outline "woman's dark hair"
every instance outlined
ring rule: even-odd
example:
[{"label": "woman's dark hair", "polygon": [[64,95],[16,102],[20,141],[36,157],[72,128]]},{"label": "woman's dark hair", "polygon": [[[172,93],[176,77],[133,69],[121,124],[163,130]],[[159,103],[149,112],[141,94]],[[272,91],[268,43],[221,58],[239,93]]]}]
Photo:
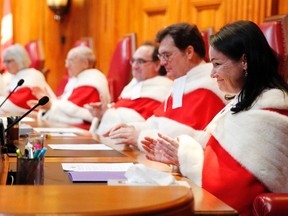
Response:
[{"label": "woman's dark hair", "polygon": [[235,113],[249,109],[258,96],[266,89],[275,88],[281,89],[284,92],[288,92],[288,85],[278,73],[278,61],[276,53],[272,50],[260,28],[254,23],[250,21],[237,21],[223,27],[219,32],[211,36],[209,40],[210,45],[215,49],[219,51],[228,57],[236,61],[240,61],[241,57],[245,54],[247,61],[247,74],[245,83],[239,95],[239,102],[230,110]]},{"label": "woman's dark hair", "polygon": [[185,23],[181,23],[177,24],[174,24],[167,27],[157,33],[156,37],[156,41],[160,43],[167,35],[171,36],[173,38],[175,45],[180,51],[184,51],[189,45],[193,46],[194,50],[199,56],[199,57],[204,58],[205,56],[205,46],[203,38],[196,25]]},{"label": "woman's dark hair", "polygon": [[[152,60],[155,61],[159,61],[158,54],[159,54],[158,50],[159,52],[159,44],[155,42],[151,41],[146,41],[142,43],[141,46],[151,46],[155,49],[154,50],[152,54]],[[167,72],[164,66],[160,66],[159,73],[160,76],[164,76],[168,73]]]}]

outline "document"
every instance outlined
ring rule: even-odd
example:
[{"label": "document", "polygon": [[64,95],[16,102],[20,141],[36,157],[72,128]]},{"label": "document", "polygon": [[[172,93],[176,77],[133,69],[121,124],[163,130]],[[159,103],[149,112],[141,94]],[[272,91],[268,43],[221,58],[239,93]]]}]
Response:
[{"label": "document", "polygon": [[78,172],[87,171],[103,171],[107,172],[107,171],[111,172],[115,172],[117,171],[121,172],[125,172],[127,171],[129,167],[133,165],[133,163],[62,163],[62,167],[64,171],[68,171],[69,172],[74,171]]},{"label": "document", "polygon": [[78,136],[74,133],[70,133],[62,132],[58,133],[60,132],[56,133],[58,132],[53,133],[55,132],[51,133],[49,133],[50,136],[55,137],[70,136]]},{"label": "document", "polygon": [[35,128],[33,129],[37,132],[52,133],[59,133],[57,134],[61,133],[59,134],[64,133],[79,133],[83,132],[83,130],[79,128]]},{"label": "document", "polygon": [[71,181],[74,182],[107,182],[113,180],[124,180],[126,179],[124,171],[111,172],[107,172],[101,171],[103,172],[97,171],[90,171],[88,172],[68,172],[68,175]]},{"label": "document", "polygon": [[112,150],[114,149],[110,147],[105,145],[106,144],[48,144],[48,146],[55,150]]}]

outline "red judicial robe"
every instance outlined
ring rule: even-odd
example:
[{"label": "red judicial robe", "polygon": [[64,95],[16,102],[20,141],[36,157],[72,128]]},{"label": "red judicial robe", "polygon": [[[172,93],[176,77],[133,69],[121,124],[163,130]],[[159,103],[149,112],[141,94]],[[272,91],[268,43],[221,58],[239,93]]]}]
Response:
[{"label": "red judicial robe", "polygon": [[115,104],[114,108],[108,109],[103,116],[100,124],[98,128],[97,133],[101,134],[107,131],[114,126],[120,123],[127,123],[139,121],[139,122],[143,122],[152,115],[155,109],[164,101],[167,96],[169,92],[173,82],[169,78],[161,76],[157,76],[152,78],[139,82],[134,78],[123,90],[118,100]]},{"label": "red judicial robe", "polygon": [[110,97],[107,79],[104,74],[100,71],[96,69],[89,69],[80,73],[76,78],[72,78],[70,84],[68,81],[69,88],[66,88],[63,95],[61,95],[58,99],[53,101],[52,106],[42,117],[49,120],[63,123],[70,124],[81,127],[88,130],[93,119],[93,117],[89,111],[83,105],[93,102],[100,102],[100,94],[102,99],[109,103],[110,101]]},{"label": "red judicial robe", "polygon": [[[16,90],[10,97],[3,105],[0,109],[1,114],[17,115],[21,115],[27,112],[30,108],[30,106],[26,103],[30,100],[37,100],[37,98],[32,94],[31,87],[37,86],[41,87],[45,87],[49,94],[54,95],[53,91],[47,83],[43,74],[39,71],[32,68],[28,68],[20,71],[15,75],[12,78],[8,86],[10,92],[16,87],[18,82],[20,79],[24,79],[24,83],[16,89]],[[5,100],[6,96],[1,96],[0,99],[0,103]],[[36,115],[36,113],[34,112],[30,114],[32,114]]]},{"label": "red judicial robe", "polygon": [[259,194],[265,192],[288,193],[288,170],[287,166],[288,160],[288,148],[287,144],[288,136],[288,95],[284,95],[282,91],[276,89],[272,89],[265,92],[259,97],[254,105],[249,110],[234,114],[230,111],[231,106],[228,106],[223,112],[219,113],[207,127],[207,134],[210,138],[203,148],[195,139],[187,136],[179,136],[180,144],[178,153],[181,173],[234,208],[242,215],[252,215],[252,204],[255,197]]},{"label": "red judicial robe", "polygon": [[184,134],[194,135],[196,133],[201,132],[219,111],[225,106],[225,102],[223,94],[218,88],[216,81],[210,77],[212,67],[212,63],[205,63],[199,65],[191,70],[186,75],[175,80],[174,81],[171,93],[167,100],[159,106],[159,108],[155,111],[153,116],[148,119],[145,124],[133,124],[140,132],[138,139],[138,148],[142,150],[141,140],[146,136],[157,137],[157,133],[160,132],[169,136],[174,137]]}]

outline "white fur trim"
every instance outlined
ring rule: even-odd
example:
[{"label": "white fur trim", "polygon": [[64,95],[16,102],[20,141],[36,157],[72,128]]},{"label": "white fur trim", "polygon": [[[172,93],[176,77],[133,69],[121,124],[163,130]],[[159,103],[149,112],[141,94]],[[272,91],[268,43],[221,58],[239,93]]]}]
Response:
[{"label": "white fur trim", "polygon": [[139,122],[144,122],[145,120],[139,113],[132,109],[121,107],[120,107],[116,109],[114,108],[107,109],[103,116],[101,120],[101,122],[97,130],[98,135],[99,134],[102,134],[106,132],[110,129],[116,125],[120,123]]},{"label": "white fur trim", "polygon": [[180,170],[182,174],[190,179],[195,183],[200,186],[202,185],[202,174],[204,158],[204,154],[203,151],[202,146],[191,137],[186,135],[183,135],[178,137],[179,143],[178,155],[180,166]]},{"label": "white fur trim", "polygon": [[[288,166],[288,147],[287,143],[288,137],[288,117],[271,111],[264,110],[260,110],[257,108],[268,108],[272,103],[274,108],[287,107],[287,101],[283,99],[283,93],[279,94],[279,90],[271,90],[266,92],[258,99],[256,104],[249,110],[234,114],[227,112],[221,119],[212,134],[226,151],[268,187],[273,192],[288,192]],[[265,97],[269,95],[269,99]]]},{"label": "white fur trim", "polygon": [[[6,114],[13,115],[17,115],[21,116],[22,115],[28,111],[28,109],[25,109],[16,105],[13,103],[8,99],[3,105],[0,110],[0,114],[3,114],[8,115]],[[37,116],[37,112],[36,111],[32,111],[29,115],[30,116],[36,117]],[[0,100],[5,99],[5,97],[0,97]]]},{"label": "white fur trim", "polygon": [[30,88],[34,86],[38,86],[42,87],[46,85],[46,83],[44,75],[39,71],[35,69],[31,68],[27,68],[20,71],[13,77],[9,86],[9,90],[12,90],[17,84],[20,79],[24,79],[24,83],[18,88],[28,87]]},{"label": "white fur trim", "polygon": [[91,86],[97,89],[100,95],[102,100],[103,100],[107,103],[110,103],[110,96],[107,78],[106,77],[102,72],[96,69],[89,69],[80,73],[77,77],[77,81],[75,84],[75,88],[82,86]]},{"label": "white fur trim", "polygon": [[89,129],[89,132],[93,134],[97,132],[96,131],[100,122],[98,118],[96,117],[94,117],[92,121],[91,125]]},{"label": "white fur trim", "polygon": [[[22,79],[24,80],[24,83],[16,89],[16,91],[21,88],[26,87],[30,88],[35,86],[44,87],[47,91],[49,95],[48,95],[50,99],[54,99],[55,95],[50,87],[45,80],[45,78],[43,74],[39,71],[32,68],[28,68],[20,71],[14,76],[12,78],[8,88],[11,92],[17,85],[19,80]],[[18,106],[13,103],[8,99],[3,105],[1,108],[3,113],[16,114],[23,114],[29,110]],[[37,116],[37,112],[31,112],[31,114],[29,115]],[[2,101],[7,97],[2,97],[1,96],[0,101]]]},{"label": "white fur trim", "polygon": [[88,122],[92,122],[93,118],[93,117],[90,112],[86,108],[80,107],[70,101],[66,100],[54,100],[52,106],[48,112],[42,117],[44,118],[53,121],[59,122],[63,122],[69,124],[82,124],[84,120]]},{"label": "white fur trim", "polygon": [[142,85],[140,98],[150,98],[156,100],[160,102],[164,101],[171,88],[173,81],[166,77],[161,76],[157,76],[140,82],[137,82],[135,78],[132,79],[129,84],[125,87],[121,93],[120,97],[123,98],[127,99],[131,99],[132,95],[133,95],[133,90],[136,86],[141,84]]},{"label": "white fur trim", "polygon": [[197,89],[207,89],[211,91],[215,94],[226,104],[227,102],[224,97],[224,93],[219,90],[218,85],[215,79],[211,78],[210,76],[212,69],[213,68],[212,63],[205,63],[197,66],[190,70],[187,74],[186,83],[185,87],[184,94],[191,92]]}]

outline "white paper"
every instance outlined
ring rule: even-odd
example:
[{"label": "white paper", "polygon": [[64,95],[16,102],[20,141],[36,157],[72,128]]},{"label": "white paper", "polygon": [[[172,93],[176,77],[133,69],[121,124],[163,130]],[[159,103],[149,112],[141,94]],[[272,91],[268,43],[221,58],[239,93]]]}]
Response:
[{"label": "white paper", "polygon": [[52,133],[59,133],[57,134],[66,133],[79,133],[83,132],[83,130],[78,128],[35,128],[33,129],[37,132]]},{"label": "white paper", "polygon": [[65,133],[67,132],[63,133],[63,132],[58,133],[52,132],[53,133],[48,133],[50,136],[55,137],[71,136],[78,136],[74,133],[69,133],[71,132],[67,133],[69,132]]},{"label": "white paper", "polygon": [[127,171],[129,167],[133,165],[133,163],[62,163],[62,167],[64,171]]},{"label": "white paper", "polygon": [[48,144],[48,146],[55,150],[114,150],[111,147],[107,146],[104,144]]},{"label": "white paper", "polygon": [[26,122],[35,122],[35,119],[30,117],[25,117],[20,121],[23,122],[21,121]]}]

